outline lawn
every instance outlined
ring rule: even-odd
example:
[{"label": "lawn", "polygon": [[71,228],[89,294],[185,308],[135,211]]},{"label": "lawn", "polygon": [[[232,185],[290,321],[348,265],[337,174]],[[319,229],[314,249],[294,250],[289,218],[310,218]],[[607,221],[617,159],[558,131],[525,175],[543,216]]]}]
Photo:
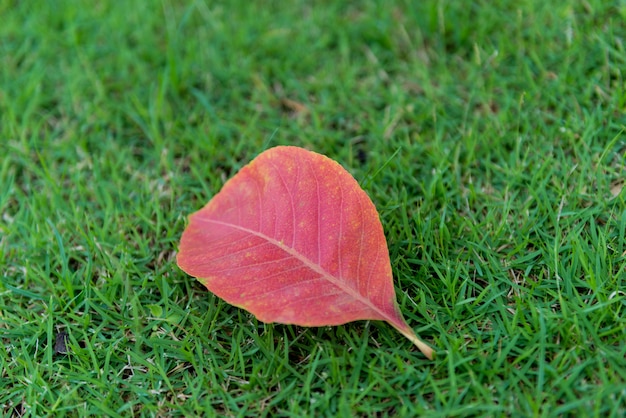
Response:
[{"label": "lawn", "polygon": [[[602,0],[453,2],[449,1],[276,2],[222,1],[6,1],[0,2],[0,410],[4,416],[347,416],[526,416],[623,417],[626,410],[626,2]],[[385,323],[361,321],[335,327],[309,328],[265,323],[217,298],[177,267],[175,256],[189,214],[201,208],[243,166],[265,149],[288,143],[328,155],[355,176],[378,209],[388,243],[398,301],[409,325],[438,352],[430,362],[404,337]]]}]

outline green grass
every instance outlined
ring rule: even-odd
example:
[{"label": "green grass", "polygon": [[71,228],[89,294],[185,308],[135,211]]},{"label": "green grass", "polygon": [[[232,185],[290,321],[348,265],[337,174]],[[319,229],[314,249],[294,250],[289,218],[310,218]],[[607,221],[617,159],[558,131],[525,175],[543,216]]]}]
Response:
[{"label": "green grass", "polygon": [[[405,416],[624,416],[626,409],[626,35],[626,2],[604,0],[453,2],[307,2],[97,1],[9,1],[0,2],[0,411],[5,416]],[[399,301],[408,323],[439,352],[434,362],[426,360],[405,338],[384,323],[358,322],[339,327],[311,328],[265,324],[216,298],[175,266],[175,253],[188,214],[202,207],[232,174],[266,148],[281,144],[299,145],[329,155],[353,173],[378,207],[388,241]],[[55,337],[67,331],[69,354],[54,354]]]}]

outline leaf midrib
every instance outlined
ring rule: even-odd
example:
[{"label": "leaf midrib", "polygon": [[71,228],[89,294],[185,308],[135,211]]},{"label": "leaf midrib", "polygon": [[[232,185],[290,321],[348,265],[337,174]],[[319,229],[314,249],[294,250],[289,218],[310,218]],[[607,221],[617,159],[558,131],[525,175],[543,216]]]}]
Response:
[{"label": "leaf midrib", "polygon": [[257,231],[237,225],[212,219],[200,218],[199,220],[224,226],[239,230],[246,233],[256,236],[265,240],[286,252],[300,261],[307,267],[314,271],[334,285],[338,287],[352,298],[368,307],[377,313],[385,320],[392,324],[396,323],[396,319],[383,311],[370,300],[363,296],[354,289],[350,287],[328,272],[319,265],[315,263],[294,249],[267,235]]}]

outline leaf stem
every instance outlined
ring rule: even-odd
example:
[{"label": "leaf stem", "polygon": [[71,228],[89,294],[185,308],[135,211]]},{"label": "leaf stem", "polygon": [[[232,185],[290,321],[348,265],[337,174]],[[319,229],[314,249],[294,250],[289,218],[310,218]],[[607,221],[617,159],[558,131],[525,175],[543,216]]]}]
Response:
[{"label": "leaf stem", "polygon": [[435,354],[432,348],[422,341],[417,336],[411,329],[407,327],[407,329],[396,328],[401,333],[417,346],[420,351],[430,360],[433,360]]}]

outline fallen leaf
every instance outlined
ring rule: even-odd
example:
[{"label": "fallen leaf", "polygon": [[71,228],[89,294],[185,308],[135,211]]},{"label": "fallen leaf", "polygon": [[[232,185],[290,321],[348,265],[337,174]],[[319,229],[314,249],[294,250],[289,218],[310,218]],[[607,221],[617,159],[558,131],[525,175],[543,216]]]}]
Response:
[{"label": "fallen leaf", "polygon": [[247,310],[262,321],[307,326],[338,325],[357,320],[381,320],[389,323],[410,340],[431,360],[434,351],[419,339],[403,318],[397,304],[386,240],[375,206],[353,177],[336,162],[322,155],[298,147],[280,146],[263,152],[225,184],[223,188],[204,208],[192,214],[181,239],[177,262],[182,270],[201,281],[209,290],[229,303]]},{"label": "fallen leaf", "polygon": [[624,187],[625,183],[623,180],[618,180],[620,181],[615,181],[611,183],[610,190],[612,197],[611,199],[613,199],[620,195],[621,192]]},{"label": "fallen leaf", "polygon": [[68,333],[64,331],[60,331],[62,332],[57,333],[55,338],[54,351],[55,354],[67,354],[68,352],[67,345],[68,337]]},{"label": "fallen leaf", "polygon": [[304,115],[308,113],[308,109],[307,106],[299,102],[286,98],[281,98],[281,104],[285,110],[287,110],[291,112],[293,116]]}]

